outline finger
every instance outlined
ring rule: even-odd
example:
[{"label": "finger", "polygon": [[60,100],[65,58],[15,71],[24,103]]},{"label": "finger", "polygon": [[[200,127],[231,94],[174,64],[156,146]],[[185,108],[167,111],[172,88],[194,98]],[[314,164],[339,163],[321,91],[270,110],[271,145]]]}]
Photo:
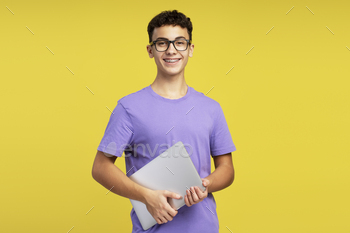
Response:
[{"label": "finger", "polygon": [[175,193],[165,190],[164,193],[165,196],[176,199],[180,199],[181,197],[181,196]]},{"label": "finger", "polygon": [[173,219],[173,217],[167,213],[168,214],[164,215],[164,218],[168,221],[172,221]]},{"label": "finger", "polygon": [[194,202],[198,202],[199,198],[197,194],[196,193],[195,189],[192,187],[191,188],[192,199]]},{"label": "finger", "polygon": [[168,212],[172,217],[175,217],[179,211],[172,209],[174,208],[170,208],[175,211],[170,212],[172,213]]},{"label": "finger", "polygon": [[209,185],[210,181],[206,179],[203,178],[202,181],[203,186],[205,186],[205,187]]},{"label": "finger", "polygon": [[159,218],[157,218],[155,219],[158,224],[162,224],[162,220]]},{"label": "finger", "polygon": [[185,203],[189,208],[191,206],[188,199],[188,195],[185,195]]},{"label": "finger", "polygon": [[163,223],[167,223],[167,219],[163,216],[161,217],[160,218],[162,222]]},{"label": "finger", "polygon": [[196,186],[195,189],[197,195],[199,199],[203,199],[205,195],[202,191],[201,189],[200,191],[200,188]]},{"label": "finger", "polygon": [[191,194],[190,190],[185,191],[187,192],[187,197],[189,201],[189,204],[192,205],[194,204],[194,202],[192,198],[192,194]]},{"label": "finger", "polygon": [[169,215],[173,217],[177,214],[177,210],[173,209],[174,208],[170,206],[170,205],[169,203],[165,209]]}]

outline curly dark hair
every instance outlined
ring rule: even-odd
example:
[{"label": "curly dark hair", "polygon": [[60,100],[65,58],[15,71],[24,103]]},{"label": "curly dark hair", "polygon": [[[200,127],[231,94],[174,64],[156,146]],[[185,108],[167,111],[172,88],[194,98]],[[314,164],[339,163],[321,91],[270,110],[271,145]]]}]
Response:
[{"label": "curly dark hair", "polygon": [[188,33],[189,35],[189,39],[192,40],[192,32],[193,28],[192,23],[189,17],[186,17],[183,13],[176,11],[178,10],[175,10],[171,11],[163,11],[159,14],[154,17],[149,23],[147,29],[149,37],[149,43],[151,43],[154,29],[165,25],[170,25],[177,26],[177,25],[183,28],[187,28]]}]

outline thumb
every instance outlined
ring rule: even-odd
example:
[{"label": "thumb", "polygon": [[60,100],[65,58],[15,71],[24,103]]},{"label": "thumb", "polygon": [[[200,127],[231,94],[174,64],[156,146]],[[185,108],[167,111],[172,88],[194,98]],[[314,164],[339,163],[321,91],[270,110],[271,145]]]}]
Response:
[{"label": "thumb", "polygon": [[203,177],[202,182],[203,186],[206,187],[209,185],[210,181],[208,179],[204,179]]},{"label": "thumb", "polygon": [[167,191],[167,189],[164,193],[165,196],[176,199],[180,199],[182,197],[180,195],[173,192]]}]

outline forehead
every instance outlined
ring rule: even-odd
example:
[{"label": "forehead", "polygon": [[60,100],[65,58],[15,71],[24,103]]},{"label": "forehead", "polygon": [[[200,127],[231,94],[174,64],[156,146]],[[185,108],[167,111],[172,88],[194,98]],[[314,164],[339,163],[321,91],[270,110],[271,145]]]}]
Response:
[{"label": "forehead", "polygon": [[187,28],[183,28],[177,25],[176,26],[170,25],[164,25],[164,26],[157,28],[154,29],[152,39],[155,40],[159,37],[161,37],[166,38],[170,40],[174,40],[177,37],[182,36],[186,38],[187,39],[189,39],[189,34],[188,36]]}]

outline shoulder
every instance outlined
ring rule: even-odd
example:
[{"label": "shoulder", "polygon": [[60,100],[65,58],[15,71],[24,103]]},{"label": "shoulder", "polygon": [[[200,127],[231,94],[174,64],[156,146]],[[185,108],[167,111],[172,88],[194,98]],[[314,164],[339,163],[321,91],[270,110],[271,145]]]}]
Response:
[{"label": "shoulder", "polygon": [[219,109],[221,109],[220,103],[217,101],[211,98],[205,94],[192,88],[192,92],[193,96],[195,99],[197,103],[199,103],[209,109],[216,111]]},{"label": "shoulder", "polygon": [[119,99],[118,102],[119,103],[125,108],[129,108],[132,106],[139,105],[137,104],[142,104],[142,100],[146,99],[147,97],[146,88],[148,87],[145,87],[137,91],[131,93]]}]

